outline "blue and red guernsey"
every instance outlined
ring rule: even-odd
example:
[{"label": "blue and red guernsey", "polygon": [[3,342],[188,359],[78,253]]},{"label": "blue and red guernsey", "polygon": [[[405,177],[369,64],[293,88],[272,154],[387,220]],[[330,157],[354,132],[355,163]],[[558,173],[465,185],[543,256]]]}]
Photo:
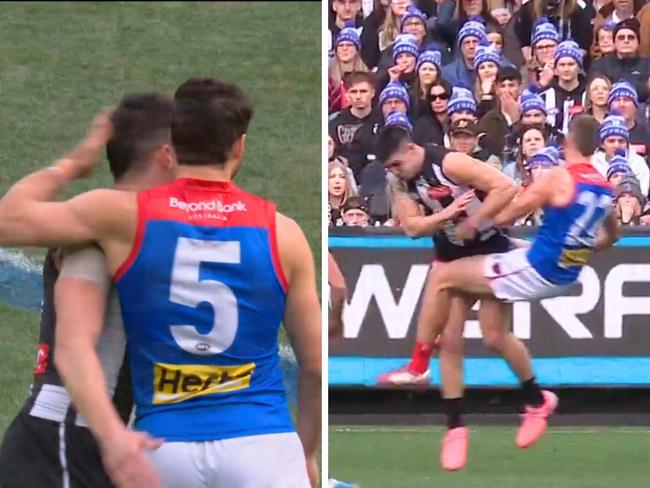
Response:
[{"label": "blue and red guernsey", "polygon": [[588,261],[593,253],[597,232],[606,217],[612,209],[613,199],[613,188],[590,164],[576,164],[567,167],[574,181],[574,197],[568,205],[563,207],[544,206],[543,222],[528,253],[528,261],[540,275],[551,283],[560,285],[569,284],[576,281],[582,268]]},{"label": "blue and red guernsey", "polygon": [[288,407],[278,355],[278,330],[284,313],[287,284],[281,269],[275,234],[276,209],[274,204],[244,191],[233,183],[192,179],[180,179],[138,194],[138,225],[135,243],[130,255],[115,275],[127,335],[136,409],[136,428],[170,441],[202,441],[294,431]]}]

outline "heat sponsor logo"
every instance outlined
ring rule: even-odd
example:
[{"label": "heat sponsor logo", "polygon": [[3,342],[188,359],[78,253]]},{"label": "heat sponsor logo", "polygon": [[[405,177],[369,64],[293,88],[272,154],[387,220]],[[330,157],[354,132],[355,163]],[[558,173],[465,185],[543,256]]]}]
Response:
[{"label": "heat sponsor logo", "polygon": [[169,204],[170,208],[177,208],[187,213],[194,212],[216,212],[221,213],[244,212],[248,211],[245,205],[242,201],[237,201],[229,204],[225,204],[219,200],[212,200],[193,202],[188,202],[180,200],[175,197],[170,197]]},{"label": "heat sponsor logo", "polygon": [[170,404],[182,402],[199,396],[220,393],[230,392],[245,389],[250,386],[251,377],[256,367],[255,363],[233,366],[199,365],[181,365],[161,363],[155,363],[154,368],[154,387],[153,404]]}]

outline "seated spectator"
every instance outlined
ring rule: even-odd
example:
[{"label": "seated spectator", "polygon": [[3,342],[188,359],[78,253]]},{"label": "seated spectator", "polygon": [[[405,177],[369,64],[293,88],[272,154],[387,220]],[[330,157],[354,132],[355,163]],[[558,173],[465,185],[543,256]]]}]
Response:
[{"label": "seated spectator", "polygon": [[379,48],[380,52],[383,51],[392,45],[400,31],[400,23],[408,7],[412,4],[412,0],[390,0],[384,21],[379,30]]},{"label": "seated spectator", "polygon": [[341,208],[344,201],[351,196],[356,196],[356,192],[354,188],[353,178],[348,169],[343,163],[337,161],[328,163],[328,204],[329,226],[336,226],[341,225],[342,221],[341,216]]},{"label": "seated spectator", "polygon": [[496,80],[501,60],[500,54],[496,50],[489,46],[479,46],[476,51],[474,62],[474,71],[476,74],[476,81],[474,87],[474,93],[475,99],[479,101],[478,110],[478,114],[479,118],[491,110],[496,107],[496,94],[495,90]]},{"label": "seated spectator", "polygon": [[419,53],[418,47],[413,36],[409,34],[403,34],[398,37],[393,46],[391,46],[393,63],[386,72],[378,74],[378,86],[381,90],[390,82],[399,82],[409,90],[415,84],[416,74],[416,65]]},{"label": "seated spectator", "polygon": [[625,151],[621,150],[617,150],[610,160],[606,175],[608,182],[615,187],[626,177],[634,177],[634,175],[625,156]]},{"label": "seated spectator", "polygon": [[475,80],[475,75],[473,63],[478,46],[482,44],[487,44],[487,39],[484,25],[476,21],[467,21],[461,28],[458,34],[458,46],[460,50],[460,55],[451,63],[443,67],[443,77],[456,87],[462,87],[470,89],[474,86]]},{"label": "seated spectator", "polygon": [[355,133],[365,122],[379,119],[378,113],[373,110],[372,101],[375,96],[374,79],[372,73],[364,72],[352,72],[344,77],[344,86],[350,103],[349,107],[339,112],[338,115],[329,122],[329,133],[334,140],[340,154],[348,159],[350,158],[350,147]]},{"label": "seated spectator", "polygon": [[427,102],[427,108],[421,116],[417,118],[414,124],[413,139],[417,144],[422,145],[429,143],[440,145],[444,145],[444,138],[447,115],[448,103],[452,89],[451,85],[444,79],[440,79],[436,84],[432,85],[428,93]]},{"label": "seated spectator", "polygon": [[[524,51],[524,57],[527,61],[528,77],[529,83],[538,83],[542,86],[548,86],[552,81],[554,74],[553,65],[554,61],[555,51],[560,41],[560,36],[555,26],[544,18],[539,21],[535,27],[529,41],[522,45],[522,51]],[[530,56],[526,56],[526,52],[532,48]],[[524,46],[531,46],[525,50]]]},{"label": "seated spectator", "polygon": [[428,96],[430,92],[430,88],[440,80],[441,76],[441,55],[439,51],[427,50],[419,55],[416,66],[416,70],[417,76],[411,96],[414,107],[412,111],[413,115],[416,119],[421,115],[430,111]]},{"label": "seated spectator", "polygon": [[596,60],[610,54],[614,53],[614,41],[613,34],[616,23],[611,21],[603,23],[597,27],[595,25],[594,39],[590,52],[592,60]]},{"label": "seated spectator", "polygon": [[608,98],[611,87],[611,82],[606,76],[600,75],[596,75],[591,77],[586,86],[586,104],[585,102],[586,113],[593,116],[598,122],[602,123],[609,111],[608,102]]},{"label": "seated spectator", "polygon": [[[492,24],[488,24],[486,28],[486,34],[487,40],[490,46],[501,55],[502,59],[504,56],[503,52],[504,40],[504,36],[503,29],[500,27]],[[507,9],[502,9],[505,10],[507,13]]]},{"label": "seated spectator", "polygon": [[347,167],[348,163],[347,158],[339,154],[338,147],[334,139],[330,136],[328,136],[328,163],[336,162],[340,162]]},{"label": "seated spectator", "polygon": [[[445,130],[459,120],[464,120],[478,122],[477,111],[477,106],[472,93],[470,90],[460,87],[453,87],[451,96],[447,106],[447,126]],[[445,134],[443,142],[444,147],[450,148],[450,142],[448,134]]]},{"label": "seated spectator", "polygon": [[645,102],[648,97],[648,89],[650,74],[650,59],[639,56],[639,46],[640,26],[638,20],[632,18],[618,23],[614,30],[614,53],[605,56],[593,63],[591,70],[592,74],[598,73],[606,76],[614,83],[624,80],[633,85],[641,102]]},{"label": "seated spectator", "polygon": [[548,140],[548,129],[542,125],[535,125],[531,126],[521,125],[518,128],[518,136],[517,141],[521,149],[517,154],[515,161],[504,161],[503,173],[508,176],[521,186],[526,186],[531,182],[530,167],[530,161],[533,155],[547,146]]},{"label": "seated spectator", "polygon": [[616,189],[616,209],[618,220],[620,225],[639,225],[643,209],[645,205],[646,198],[640,188],[638,180],[633,177],[627,177],[620,182]]},{"label": "seated spectator", "polygon": [[487,0],[444,0],[439,2],[436,28],[445,44],[452,50],[461,43],[458,40],[459,33],[463,26],[470,20],[479,22],[486,26],[492,25],[496,26],[500,23],[491,15]]},{"label": "seated spectator", "polygon": [[362,45],[361,52],[362,59],[369,69],[373,69],[378,65],[381,53],[379,46],[379,32],[390,8],[390,1],[386,0],[374,0],[372,12],[364,19],[362,31],[360,36]]},{"label": "seated spectator", "polygon": [[336,39],[334,56],[330,62],[328,70],[329,90],[328,96],[329,104],[329,113],[336,112],[346,108],[349,104],[343,84],[343,77],[348,73],[355,71],[368,71],[359,54],[361,47],[359,35],[353,27],[345,27],[340,33]]},{"label": "seated spectator", "polygon": [[554,59],[554,68],[557,76],[553,79],[548,87],[543,87],[540,96],[544,99],[547,113],[547,122],[555,129],[563,133],[568,133],[568,125],[572,115],[577,111],[581,112],[585,103],[585,94],[586,82],[582,73],[583,59],[583,53],[576,43],[570,40],[561,42],[556,49]]},{"label": "seated spectator", "polygon": [[356,23],[361,20],[361,0],[333,0],[331,3],[331,8],[335,15],[330,17],[329,27],[328,48],[328,52],[332,50],[336,40],[343,29],[350,26],[355,27]]},{"label": "seated spectator", "polygon": [[365,200],[359,196],[351,196],[346,199],[341,208],[342,225],[350,227],[367,227],[369,223],[370,218]]},{"label": "seated spectator", "polygon": [[399,112],[405,115],[410,105],[409,95],[404,86],[399,83],[389,83],[380,94],[379,99],[379,109],[381,113],[381,118],[368,120],[355,132],[352,142],[349,147],[349,165],[353,172],[356,182],[361,181],[361,173],[364,167],[371,161],[375,159],[374,152],[374,143],[378,130],[382,127],[388,115],[394,112]]},{"label": "seated spectator", "polygon": [[480,118],[479,125],[480,130],[485,134],[481,141],[483,146],[494,154],[501,156],[504,152],[506,139],[512,128],[518,121],[520,116],[521,74],[517,69],[507,66],[501,66],[498,72],[496,82],[496,107]]},{"label": "seated spectator", "polygon": [[594,154],[591,161],[593,165],[601,175],[606,177],[608,167],[617,151],[623,151],[627,156],[627,161],[634,175],[640,183],[640,187],[645,196],[647,195],[650,183],[650,170],[645,160],[629,148],[629,131],[623,118],[618,115],[609,115],[605,119],[601,126],[599,134],[601,146]]},{"label": "seated spectator", "polygon": [[521,115],[520,120],[520,124],[524,126],[540,124],[544,124],[547,128],[548,132],[548,144],[558,147],[562,147],[564,140],[564,136],[562,132],[555,129],[548,122],[549,118],[546,103],[539,94],[532,92],[528,90],[524,90],[520,99],[520,109]]},{"label": "seated spectator", "polygon": [[480,146],[479,141],[479,129],[475,121],[461,119],[452,123],[449,130],[450,144],[450,148],[454,151],[458,151],[483,161],[501,171],[501,162],[499,158]]},{"label": "seated spectator", "polygon": [[618,82],[613,85],[610,91],[608,99],[608,104],[611,111],[615,111],[619,113],[624,117],[626,125],[629,130],[629,143],[636,153],[647,159],[650,154],[650,131],[647,125],[638,121],[637,114],[639,103],[637,93],[632,85],[626,82]]},{"label": "seated spectator", "polygon": [[[558,152],[556,148],[552,146],[548,146],[534,153],[530,158],[528,163],[531,182],[538,179],[550,169],[560,164]],[[514,225],[521,225],[532,226],[541,225],[544,211],[540,208],[517,220]],[[526,191],[523,187],[521,191]]]}]

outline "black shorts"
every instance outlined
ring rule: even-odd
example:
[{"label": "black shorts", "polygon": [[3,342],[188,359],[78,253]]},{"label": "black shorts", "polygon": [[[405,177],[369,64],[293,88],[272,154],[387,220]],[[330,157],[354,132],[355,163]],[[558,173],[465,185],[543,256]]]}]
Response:
[{"label": "black shorts", "polygon": [[5,488],[63,488],[67,486],[71,488],[108,488],[113,487],[103,467],[98,446],[89,429],[34,417],[23,411],[18,414],[5,433],[0,452],[0,487]]}]

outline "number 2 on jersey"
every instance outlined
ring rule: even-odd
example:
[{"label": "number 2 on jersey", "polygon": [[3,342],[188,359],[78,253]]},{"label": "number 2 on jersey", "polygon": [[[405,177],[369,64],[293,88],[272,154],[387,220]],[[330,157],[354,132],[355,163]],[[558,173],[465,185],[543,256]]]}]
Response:
[{"label": "number 2 on jersey", "polygon": [[212,355],[220,353],[227,349],[234,341],[238,326],[238,311],[237,300],[232,290],[222,282],[208,279],[200,280],[200,266],[202,262],[238,264],[241,262],[240,243],[236,241],[214,241],[185,238],[178,238],[174,259],[171,278],[170,297],[171,302],[195,308],[204,301],[212,305],[214,317],[211,329],[205,334],[199,333],[195,325],[170,325],[171,334],[180,347],[187,352],[200,355]]},{"label": "number 2 on jersey", "polygon": [[566,244],[572,246],[581,246],[592,247],[595,243],[597,227],[606,215],[606,210],[611,206],[612,200],[611,196],[606,194],[600,195],[588,191],[586,192],[581,192],[576,203],[584,207],[582,214],[576,220],[569,230],[565,240]]}]

